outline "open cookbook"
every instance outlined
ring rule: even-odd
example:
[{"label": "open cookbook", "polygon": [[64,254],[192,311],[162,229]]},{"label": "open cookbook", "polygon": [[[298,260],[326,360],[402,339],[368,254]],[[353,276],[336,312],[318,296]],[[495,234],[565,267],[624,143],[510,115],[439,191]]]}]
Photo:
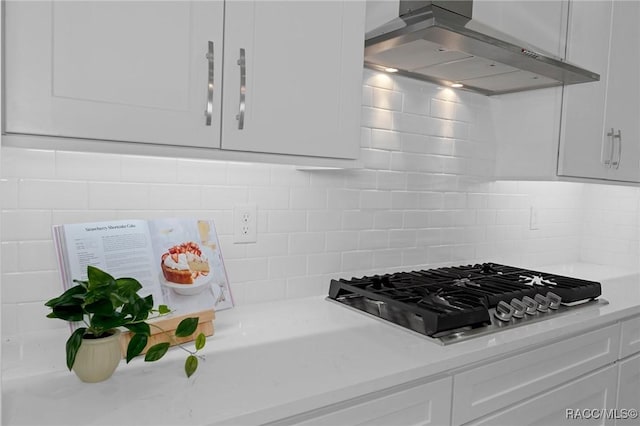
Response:
[{"label": "open cookbook", "polygon": [[213,309],[221,310],[233,307],[233,301],[214,223],[210,220],[168,218],[152,220],[119,220],[89,223],[57,225],[53,227],[53,237],[56,249],[61,277],[65,290],[76,284],[72,280],[87,280],[87,265],[98,267],[116,278],[126,277],[135,278],[143,287],[139,292],[143,298],[151,293],[156,307],[162,304],[170,306],[176,316]]}]

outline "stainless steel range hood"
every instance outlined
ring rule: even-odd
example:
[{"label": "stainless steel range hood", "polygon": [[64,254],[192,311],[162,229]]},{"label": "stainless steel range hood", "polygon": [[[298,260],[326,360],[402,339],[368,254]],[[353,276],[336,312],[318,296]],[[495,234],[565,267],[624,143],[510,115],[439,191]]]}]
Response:
[{"label": "stainless steel range hood", "polygon": [[397,18],[374,30],[367,33],[365,45],[365,66],[376,69],[396,68],[399,74],[448,86],[455,83],[462,84],[464,89],[488,95],[494,95],[564,85],[598,81],[601,77],[595,73],[570,64],[527,43],[515,39],[472,19],[473,0],[408,1],[400,0]]}]

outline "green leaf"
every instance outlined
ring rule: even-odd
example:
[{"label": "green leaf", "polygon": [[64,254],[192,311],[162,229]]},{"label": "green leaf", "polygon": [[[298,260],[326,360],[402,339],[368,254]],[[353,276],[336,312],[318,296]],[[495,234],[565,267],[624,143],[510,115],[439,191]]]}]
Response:
[{"label": "green leaf", "polygon": [[109,299],[101,299],[85,306],[85,310],[90,313],[105,315],[109,315],[113,312],[115,312],[113,305]]},{"label": "green leaf", "polygon": [[139,281],[133,278],[119,278],[115,280],[118,289],[118,293],[122,295],[135,294],[139,290],[143,288]]},{"label": "green leaf", "polygon": [[160,305],[159,304],[158,311],[160,315],[165,315],[171,312],[171,309],[166,305]]},{"label": "green leaf", "polygon": [[66,343],[66,364],[69,370],[71,370],[75,362],[76,356],[79,349],[82,343],[82,339],[86,329],[82,327],[77,329],[73,332],[69,338]]},{"label": "green leaf", "polygon": [[169,348],[170,344],[167,342],[163,342],[152,346],[146,353],[145,358],[145,362],[150,362],[157,361],[165,355]]},{"label": "green leaf", "polygon": [[149,324],[142,322],[141,323],[125,324],[124,326],[128,329],[134,333],[138,334],[142,334],[146,336],[150,336],[150,328]]},{"label": "green leaf", "polygon": [[49,318],[54,318],[61,319],[67,321],[73,322],[78,321],[82,321],[84,316],[82,307],[79,305],[58,305],[53,308],[51,313],[46,316]]},{"label": "green leaf", "polygon": [[205,337],[204,333],[199,333],[196,338],[195,341],[195,346],[196,350],[200,350],[201,349],[205,346],[206,342],[206,335]]},{"label": "green leaf", "polygon": [[88,289],[91,290],[102,287],[116,286],[116,282],[114,278],[109,274],[105,272],[94,266],[88,265],[87,269],[88,281]]},{"label": "green leaf", "polygon": [[198,366],[198,361],[197,357],[193,355],[189,355],[186,360],[185,365],[185,372],[188,378],[189,377],[196,371],[196,370]]},{"label": "green leaf", "polygon": [[132,359],[141,353],[146,346],[148,341],[148,336],[141,334],[134,334],[127,347],[126,360],[127,364]]},{"label": "green leaf", "polygon": [[186,337],[192,335],[196,330],[198,325],[199,319],[198,317],[189,317],[191,318],[186,318],[181,321],[176,329],[175,334],[176,337]]},{"label": "green leaf", "polygon": [[58,297],[51,299],[44,304],[48,307],[53,307],[60,304],[78,304],[78,305],[82,303],[82,299],[74,296],[80,295],[86,293],[86,289],[79,285],[77,285],[70,288]]},{"label": "green leaf", "polygon": [[122,314],[115,312],[108,315],[96,314],[91,318],[91,324],[90,324],[92,328],[99,328],[105,330],[122,326],[126,324],[127,322],[126,318]]}]

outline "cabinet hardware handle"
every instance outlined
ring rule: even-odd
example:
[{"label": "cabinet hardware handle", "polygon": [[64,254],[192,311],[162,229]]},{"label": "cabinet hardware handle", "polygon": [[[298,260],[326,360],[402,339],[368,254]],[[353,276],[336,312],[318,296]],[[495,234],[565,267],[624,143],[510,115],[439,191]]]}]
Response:
[{"label": "cabinet hardware handle", "polygon": [[613,141],[614,143],[617,138],[618,141],[617,158],[618,159],[612,162],[612,167],[613,165],[615,169],[619,169],[621,158],[622,144],[622,140],[621,131],[619,128],[617,133],[613,135]]},{"label": "cabinet hardware handle", "polygon": [[610,131],[606,135],[610,143],[609,144],[609,155],[608,159],[604,160],[603,164],[608,168],[611,168],[612,164],[614,149],[614,130],[612,127]]},{"label": "cabinet hardware handle", "polygon": [[246,62],[245,49],[240,47],[240,57],[237,62],[240,67],[240,89],[239,108],[239,112],[236,116],[236,120],[238,120],[238,129],[242,130],[244,127],[244,120],[246,104],[245,105],[246,83]]},{"label": "cabinet hardware handle", "polygon": [[206,126],[211,126],[212,121],[213,105],[214,83],[214,46],[213,41],[208,41],[208,51],[206,55],[208,62],[208,74],[207,97],[207,104],[205,112],[206,122]]}]

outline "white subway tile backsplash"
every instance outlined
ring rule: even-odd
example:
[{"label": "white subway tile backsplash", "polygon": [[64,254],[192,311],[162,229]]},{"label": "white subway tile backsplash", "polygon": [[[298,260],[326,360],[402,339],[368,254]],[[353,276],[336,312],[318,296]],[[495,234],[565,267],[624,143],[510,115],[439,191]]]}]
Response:
[{"label": "white subway tile backsplash", "polygon": [[356,250],[358,247],[358,231],[339,231],[335,232],[326,232],[326,251],[345,251]]},{"label": "white subway tile backsplash", "polygon": [[266,164],[242,163],[230,162],[227,166],[227,170],[228,176],[227,180],[228,184],[232,185],[249,186],[247,185],[259,186],[263,186],[267,184],[271,178],[272,175],[270,166]]},{"label": "white subway tile backsplash", "polygon": [[[361,139],[361,170],[302,170],[286,165],[88,153],[2,147],[0,189],[2,204],[2,331],[11,334],[66,326],[63,322],[46,319],[45,299],[60,292],[51,238],[51,225],[108,220],[116,218],[209,217],[215,220],[234,296],[238,304],[325,294],[331,278],[335,278],[482,261],[540,265],[581,260],[640,269],[640,188],[576,183],[493,181],[496,122],[491,108],[496,99],[446,89],[402,77],[383,74],[364,69]],[[254,202],[258,206],[257,244],[233,243],[233,206]],[[529,230],[529,207],[538,207],[539,230]]]},{"label": "white subway tile backsplash", "polygon": [[63,288],[56,270],[31,272],[23,271],[16,273],[2,273],[2,286],[1,290],[3,303],[20,303],[45,301],[58,295],[62,292]]},{"label": "white subway tile backsplash", "polygon": [[351,189],[328,189],[328,209],[334,209],[338,211],[356,209],[359,205],[359,191]]},{"label": "white subway tile backsplash", "polygon": [[385,230],[367,230],[359,232],[359,249],[364,250],[368,250],[385,248],[389,248],[389,231]]},{"label": "white subway tile backsplash", "polygon": [[271,256],[280,256],[288,254],[288,233],[262,233],[255,244],[247,244],[246,255],[248,257],[263,257],[267,258]]},{"label": "white subway tile backsplash", "polygon": [[88,184],[84,182],[56,181],[57,180],[37,180],[25,179],[18,181],[18,207],[21,209],[44,209],[48,208],[59,209],[87,209],[88,205]]},{"label": "white subway tile backsplash", "polygon": [[3,147],[0,159],[0,173],[3,178],[22,178],[45,179],[51,179],[55,178],[55,152],[48,150],[27,149]]},{"label": "white subway tile backsplash", "polygon": [[1,230],[2,228],[2,241],[46,240],[52,238],[51,229],[52,223],[50,210],[6,210],[2,212]]},{"label": "white subway tile backsplash", "polygon": [[248,194],[248,190],[246,187],[226,186],[205,186],[200,188],[200,195],[201,197],[200,204],[203,209],[218,210],[231,209],[238,204],[245,204],[249,201]]},{"label": "white subway tile backsplash", "polygon": [[176,170],[176,182],[182,184],[223,185],[227,183],[227,165],[225,162],[187,159],[182,159],[177,161]]},{"label": "white subway tile backsplash", "polygon": [[280,278],[286,278],[307,275],[307,255],[289,255],[285,256],[269,257],[269,265],[268,263],[269,273],[268,277],[271,279]]},{"label": "white subway tile backsplash", "polygon": [[244,303],[257,303],[280,300],[286,299],[287,289],[287,285],[285,280],[264,280],[260,281],[247,282],[244,291]]},{"label": "white subway tile backsplash", "polygon": [[[200,187],[196,186],[172,184],[149,184],[149,209],[154,210],[163,210],[184,209],[186,205],[190,208],[200,210],[202,207],[202,192]],[[206,207],[213,208],[210,204]]]},{"label": "white subway tile backsplash", "polygon": [[55,151],[55,172],[58,179],[85,181],[108,181],[117,182],[122,180],[122,157],[114,154],[102,154],[77,152]]},{"label": "white subway tile backsplash", "polygon": [[241,259],[225,259],[225,265],[232,290],[233,292],[233,283],[240,282],[255,281],[264,280],[268,275],[268,258],[243,258]]},{"label": "white subway tile backsplash", "polygon": [[342,253],[342,271],[345,272],[351,271],[355,274],[356,273],[352,271],[362,271],[371,270],[373,267],[373,257],[371,251],[346,251]]},{"label": "white subway tile backsplash", "polygon": [[340,211],[332,210],[316,210],[308,212],[308,230],[312,232],[317,231],[337,231],[341,229],[342,223],[342,215]]},{"label": "white subway tile backsplash", "polygon": [[1,249],[0,258],[1,262],[0,269],[1,273],[18,272],[19,270],[19,261],[18,248],[20,243],[16,241],[11,242],[2,242],[0,245],[0,251]]},{"label": "white subway tile backsplash", "polygon": [[121,176],[123,182],[171,183],[177,182],[177,160],[170,158],[133,156],[122,156],[121,161]]},{"label": "white subway tile backsplash", "polygon": [[388,250],[378,250],[374,252],[373,257],[373,265],[374,269],[379,270],[387,270],[385,269],[395,270],[402,265],[402,249],[390,249]]},{"label": "white subway tile backsplash", "polygon": [[14,209],[18,208],[18,179],[13,178],[9,179],[0,179],[0,209]]},{"label": "white subway tile backsplash", "polygon": [[360,192],[360,209],[391,209],[391,193],[388,191],[379,191],[365,190]]},{"label": "white subway tile backsplash", "polygon": [[322,253],[318,254],[313,254],[308,256],[308,274],[312,275],[323,274],[331,274],[342,269],[342,257],[340,253]]},{"label": "white subway tile backsplash", "polygon": [[105,183],[91,182],[89,185],[89,209],[102,209],[100,210],[111,209],[119,210],[126,209],[137,209],[148,210],[150,207],[150,202],[149,185],[141,183]]},{"label": "white subway tile backsplash", "polygon": [[378,88],[372,88],[371,106],[378,108],[397,111],[401,111],[402,107],[402,93],[390,90]]},{"label": "white subway tile backsplash", "polygon": [[401,141],[402,139],[401,134],[389,130],[375,129],[371,129],[370,136],[371,148],[393,151],[399,151],[401,148]]},{"label": "white subway tile backsplash", "polygon": [[360,159],[366,168],[380,170],[385,170],[389,169],[390,165],[391,156],[388,151],[373,149],[362,149],[360,152]]},{"label": "white subway tile backsplash", "polygon": [[[55,248],[52,240],[46,240],[42,241],[22,241],[17,244],[17,248],[16,252],[18,257],[17,261],[18,270],[22,272],[38,272],[44,269],[57,271],[58,264],[55,254]],[[10,272],[3,268],[1,272]],[[15,251],[16,247],[12,246],[11,249]],[[5,254],[5,250],[3,250],[3,255]]]},{"label": "white subway tile backsplash", "polygon": [[286,211],[272,211],[267,213],[267,231],[279,233],[284,232],[299,232],[306,231],[307,227],[307,214],[303,211]]},{"label": "white subway tile backsplash", "polygon": [[298,233],[289,234],[289,250],[290,254],[306,254],[322,252],[325,250],[326,234],[322,232],[302,232]]}]

